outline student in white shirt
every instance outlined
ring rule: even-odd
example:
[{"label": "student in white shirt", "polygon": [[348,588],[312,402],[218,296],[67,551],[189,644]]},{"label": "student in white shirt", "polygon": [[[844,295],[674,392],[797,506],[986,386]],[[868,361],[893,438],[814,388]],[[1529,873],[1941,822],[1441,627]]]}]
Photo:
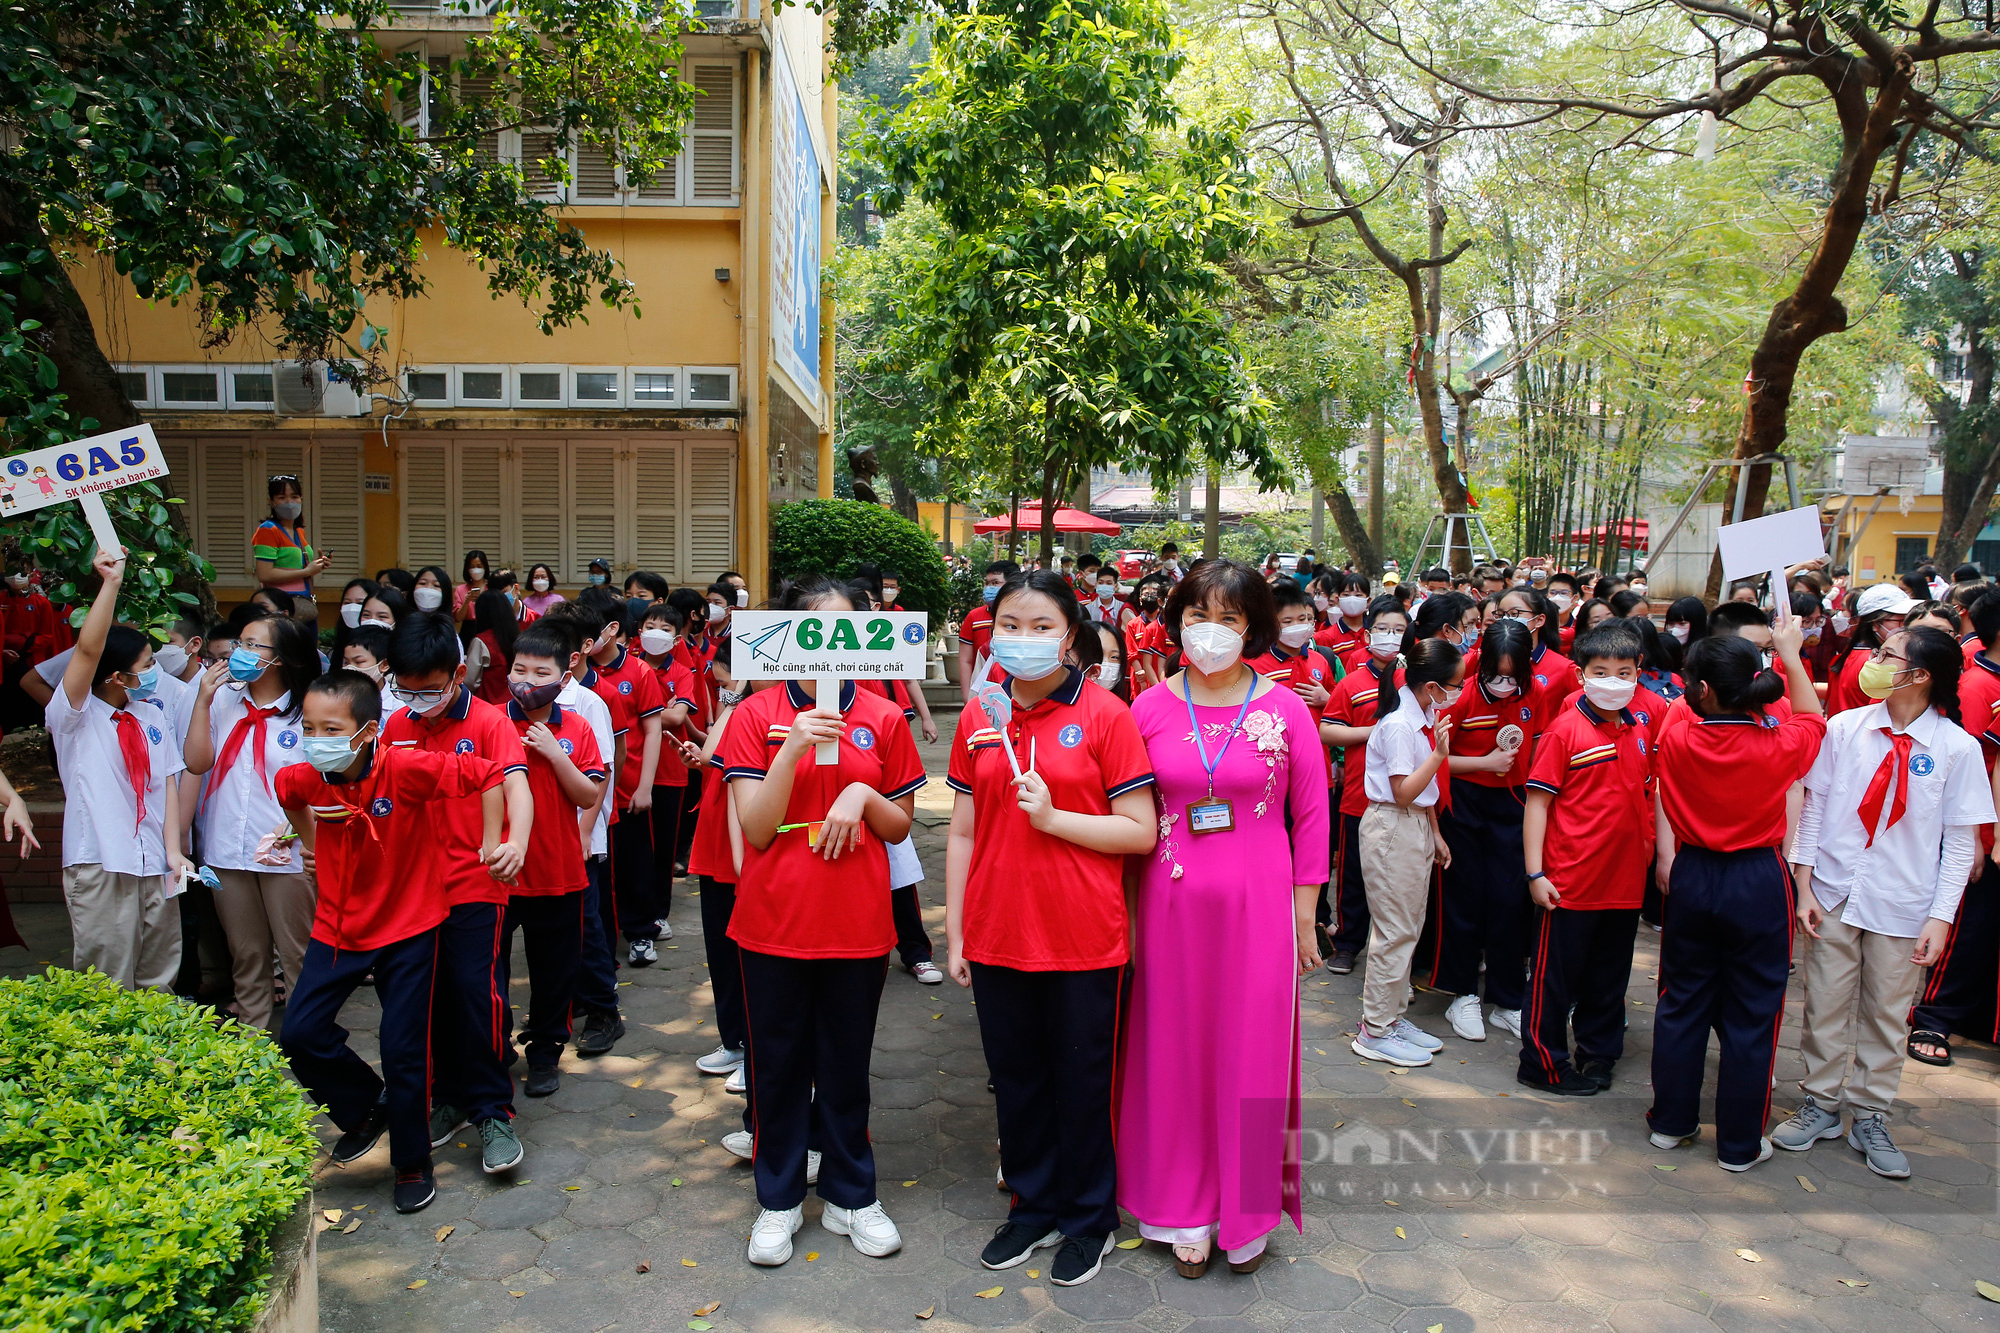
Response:
[{"label": "student in white shirt", "polygon": [[1368,743],[1363,787],[1370,805],[1360,818],[1357,842],[1371,923],[1360,1022],[1351,1047],[1365,1058],[1407,1067],[1428,1064],[1441,1042],[1405,1019],[1413,957],[1426,914],[1433,864],[1449,865],[1450,851],[1437,826],[1438,780],[1448,762],[1451,721],[1443,715],[1461,694],[1465,661],[1459,647],[1436,637],[1416,641],[1406,659],[1401,687],[1378,695],[1377,715]]},{"label": "student in white shirt", "polygon": [[162,708],[147,705],[162,678],[148,638],[136,628],[112,623],[125,566],[122,551],[99,552],[92,564],[102,581],[57,690],[44,709],[66,796],[63,845],[64,891],[71,922],[76,968],[94,968],[129,988],[170,990],[182,957],[179,912],[168,900],[183,871],[176,775],[182,770],[181,747]]},{"label": "student in white shirt", "polygon": [[1876,703],[1836,715],[1805,782],[1806,796],[1791,856],[1798,887],[1797,920],[1812,940],[1807,954],[1802,1049],[1806,1103],[1770,1135],[1777,1146],[1798,1152],[1840,1135],[1842,1107],[1852,1113],[1848,1140],[1875,1174],[1900,1179],[1911,1174],[1907,1160],[1889,1137],[1884,1120],[1897,1092],[1904,1061],[1904,1030],[1921,969],[1937,960],[1977,858],[1977,826],[1995,821],[1995,803],[1978,742],[1958,726],[1957,688],[1964,656],[1950,634],[1921,627],[1890,635],[1859,672],[1858,688]]},{"label": "student in white shirt", "polygon": [[248,1025],[275,1031],[272,956],[275,951],[289,984],[297,984],[314,918],[316,889],[295,842],[284,850],[282,864],[268,864],[257,860],[258,842],[288,822],[272,786],[280,769],[300,761],[301,711],[307,685],[320,674],[317,645],[311,627],[288,617],[268,617],[246,623],[227,661],[211,666],[200,679],[184,743],[188,772],[206,776],[198,819],[202,860],[215,871],[220,887],[213,900],[229,946],[237,1016]]}]

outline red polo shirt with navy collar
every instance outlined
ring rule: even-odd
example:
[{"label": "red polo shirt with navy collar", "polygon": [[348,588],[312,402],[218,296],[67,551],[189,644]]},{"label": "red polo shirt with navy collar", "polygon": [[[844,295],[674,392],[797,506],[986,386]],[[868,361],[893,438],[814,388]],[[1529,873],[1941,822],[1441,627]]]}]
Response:
[{"label": "red polo shirt with navy collar", "polygon": [[[887,850],[881,839],[864,825],[858,844],[831,861],[810,845],[806,827],[778,833],[763,851],[745,841],[744,859],[728,934],[744,948],[771,955],[798,958],[868,958],[885,956],[896,941],[891,915]],[[783,825],[822,821],[836,798],[851,784],[860,782],[892,800],[915,793],[927,781],[922,762],[901,712],[880,695],[840,682],[840,709],[844,721],[836,765],[818,765],[812,748],[798,758]],[[737,706],[717,752],[729,783],[766,777],[799,712],[812,710],[815,701],[794,681],[757,692]]]},{"label": "red polo shirt with navy collar", "polygon": [[[1296,690],[1297,686],[1309,680],[1330,692],[1336,683],[1332,666],[1324,655],[1309,647],[1293,650],[1279,642],[1264,654],[1248,660],[1248,665],[1259,674],[1279,686]],[[1325,705],[1315,708],[1309,707],[1316,723],[1324,715]]]},{"label": "red polo shirt with navy collar", "polygon": [[[971,961],[1029,971],[1077,971],[1121,966],[1128,958],[1128,924],[1123,889],[1124,856],[1102,853],[1034,829],[1020,808],[1002,737],[977,700],[962,710],[946,777],[952,789],[973,798],[975,846],[962,905],[965,955]],[[1041,775],[1057,808],[1089,815],[1109,815],[1113,798],[1152,785],[1154,777],[1145,744],[1127,705],[1071,668],[1053,693],[1031,705],[1015,705],[1005,733],[1019,763]]]},{"label": "red polo shirt with navy collar", "polygon": [[[528,772],[528,762],[518,735],[501,709],[475,696],[461,684],[453,701],[436,714],[425,718],[406,708],[397,710],[382,724],[382,743],[390,748],[477,756],[497,762],[505,773]],[[484,829],[482,803],[476,795],[439,803],[436,815],[441,851],[441,865],[449,907],[470,903],[505,904],[510,888],[494,878],[479,860]]]},{"label": "red polo shirt with navy collar", "polygon": [[1562,654],[1538,644],[1531,654],[1530,671],[1534,684],[1534,697],[1532,702],[1540,728],[1545,730],[1560,713],[1566,702],[1581,687],[1581,671],[1578,666]]},{"label": "red polo shirt with navy collar", "polygon": [[1314,637],[1315,643],[1330,650],[1337,657],[1344,657],[1352,649],[1358,647],[1365,648],[1368,641],[1368,630],[1364,627],[1348,628],[1343,618],[1337,616],[1326,627],[1317,631]]},{"label": "red polo shirt with navy collar", "polygon": [[1518,730],[1521,737],[1510,768],[1503,772],[1469,771],[1451,773],[1451,781],[1498,788],[1514,788],[1526,783],[1537,726],[1531,693],[1517,693],[1502,698],[1489,692],[1486,682],[1469,669],[1469,679],[1459,699],[1447,713],[1453,723],[1450,746],[1453,757],[1481,758],[1495,753],[1501,733],[1510,726]]},{"label": "red polo shirt with navy collar", "polygon": [[638,723],[665,710],[667,703],[661,692],[657,674],[638,653],[621,648],[610,663],[596,667],[597,681],[595,688],[612,712],[614,733],[627,732],[626,762],[618,772],[613,806],[614,810],[627,810],[638,785],[642,760],[642,745],[638,738]]},{"label": "red polo shirt with navy collar", "polygon": [[[528,779],[536,813],[523,866],[511,890],[511,897],[555,896],[587,888],[583,837],[579,828],[580,808],[563,790],[552,761],[526,743],[525,735],[534,722],[516,700],[509,700],[506,717],[526,757]],[[545,723],[559,746],[585,776],[599,782],[607,777],[607,766],[599,753],[592,729],[580,713],[552,703]]]},{"label": "red polo shirt with navy collar", "polygon": [[1810,771],[1827,731],[1823,715],[1793,713],[1784,718],[1760,712],[1734,715],[1693,716],[1667,729],[1656,746],[1655,763],[1661,807],[1678,842],[1723,853],[1762,847],[1781,848],[1786,832],[1786,801],[1790,788]]},{"label": "red polo shirt with navy collar", "polygon": [[376,744],[359,776],[323,775],[305,763],[287,766],[273,780],[276,797],[285,809],[309,808],[314,816],[317,893],[312,938],[330,947],[358,951],[385,947],[437,927],[448,914],[447,890],[439,867],[438,804],[475,796],[501,784],[502,765],[476,754],[440,753]]},{"label": "red polo shirt with navy collar", "polygon": [[1611,719],[1601,719],[1581,697],[1561,710],[1539,737],[1527,787],[1552,794],[1541,867],[1561,894],[1559,906],[1573,910],[1640,908],[1655,841],[1652,793],[1652,758],[1648,729],[1627,708]]},{"label": "red polo shirt with navy collar", "polygon": [[651,668],[665,708],[670,709],[681,702],[687,705],[687,720],[679,726],[664,731],[661,758],[656,766],[655,787],[685,788],[688,784],[688,770],[679,759],[667,753],[667,738],[689,740],[688,721],[700,727],[704,721],[698,716],[692,672],[669,653],[660,664]]}]

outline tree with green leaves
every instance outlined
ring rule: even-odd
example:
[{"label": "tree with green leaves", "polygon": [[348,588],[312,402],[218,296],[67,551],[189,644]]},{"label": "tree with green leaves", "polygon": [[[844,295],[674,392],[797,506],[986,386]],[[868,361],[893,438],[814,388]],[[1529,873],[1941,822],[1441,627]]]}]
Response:
[{"label": "tree with green leaves", "polygon": [[879,199],[886,214],[913,198],[935,208],[943,228],[900,311],[904,354],[935,395],[936,415],[922,433],[924,447],[945,453],[1005,422],[1011,502],[1031,483],[1042,500],[1041,551],[1053,556],[1053,509],[1093,467],[1142,460],[1162,489],[1198,470],[1248,465],[1266,487],[1282,484],[1284,470],[1264,435],[1265,403],[1245,373],[1232,327],[1218,304],[1228,285],[1222,261],[1254,240],[1254,194],[1233,135],[1198,125],[1185,126],[1169,87],[1184,59],[1163,6],[1155,0],[1028,0],[1014,8],[942,16],[935,30],[933,58],[904,109],[881,125],[870,146],[888,178]]},{"label": "tree with green leaves", "polygon": [[[0,419],[10,445],[41,446],[138,421],[68,271],[85,253],[104,258],[142,299],[194,305],[206,345],[216,348],[254,325],[286,359],[332,362],[365,386],[391,378],[364,307],[375,297],[414,298],[427,290],[427,247],[449,247],[480,265],[494,294],[514,294],[535,309],[545,332],[583,318],[592,305],[636,309],[636,289],[618,262],[533,194],[520,166],[497,160],[497,132],[528,127],[547,154],[531,166],[549,180],[567,179],[565,144],[575,137],[600,148],[642,184],[678,151],[695,94],[679,77],[681,12],[607,0],[503,0],[457,59],[429,63],[399,37],[390,0],[109,0],[95,6],[17,5],[0,26]],[[156,624],[178,604],[164,593],[178,570],[183,598],[204,591],[208,571],[158,497],[133,487],[111,497],[114,520],[141,567],[129,575],[128,619]],[[21,545],[73,593],[94,549],[80,516],[61,505],[0,526],[0,541]]]}]

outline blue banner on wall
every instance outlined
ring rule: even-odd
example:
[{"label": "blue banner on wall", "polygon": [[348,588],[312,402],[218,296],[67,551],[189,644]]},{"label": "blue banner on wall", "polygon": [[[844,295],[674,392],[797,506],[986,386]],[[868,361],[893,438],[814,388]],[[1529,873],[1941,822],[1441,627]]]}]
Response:
[{"label": "blue banner on wall", "polygon": [[773,257],[772,332],[776,359],[815,408],[820,405],[821,174],[805,103],[795,84],[790,63],[781,48],[773,61]]}]

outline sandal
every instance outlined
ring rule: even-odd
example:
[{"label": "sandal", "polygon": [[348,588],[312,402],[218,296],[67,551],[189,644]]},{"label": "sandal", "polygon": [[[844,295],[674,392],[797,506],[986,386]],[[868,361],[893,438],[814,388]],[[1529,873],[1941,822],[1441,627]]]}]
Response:
[{"label": "sandal", "polygon": [[[1931,1030],[1914,1030],[1906,1041],[1906,1052],[1909,1057],[1927,1065],[1938,1066],[1948,1066],[1952,1064],[1949,1042],[1946,1034]],[[1917,1049],[1920,1044],[1942,1050],[1943,1055],[1933,1055],[1922,1053]]]},{"label": "sandal", "polygon": [[1229,1261],[1229,1267],[1233,1274],[1250,1274],[1256,1272],[1264,1263],[1269,1252],[1267,1248],[1246,1261],[1239,1262]]},{"label": "sandal", "polygon": [[[1206,1246],[1184,1245],[1174,1245],[1173,1250],[1175,1269],[1182,1278],[1197,1279],[1203,1276],[1208,1266],[1210,1255]],[[1202,1252],[1199,1262],[1188,1262],[1181,1258],[1182,1251],[1194,1251],[1198,1249]]]}]

